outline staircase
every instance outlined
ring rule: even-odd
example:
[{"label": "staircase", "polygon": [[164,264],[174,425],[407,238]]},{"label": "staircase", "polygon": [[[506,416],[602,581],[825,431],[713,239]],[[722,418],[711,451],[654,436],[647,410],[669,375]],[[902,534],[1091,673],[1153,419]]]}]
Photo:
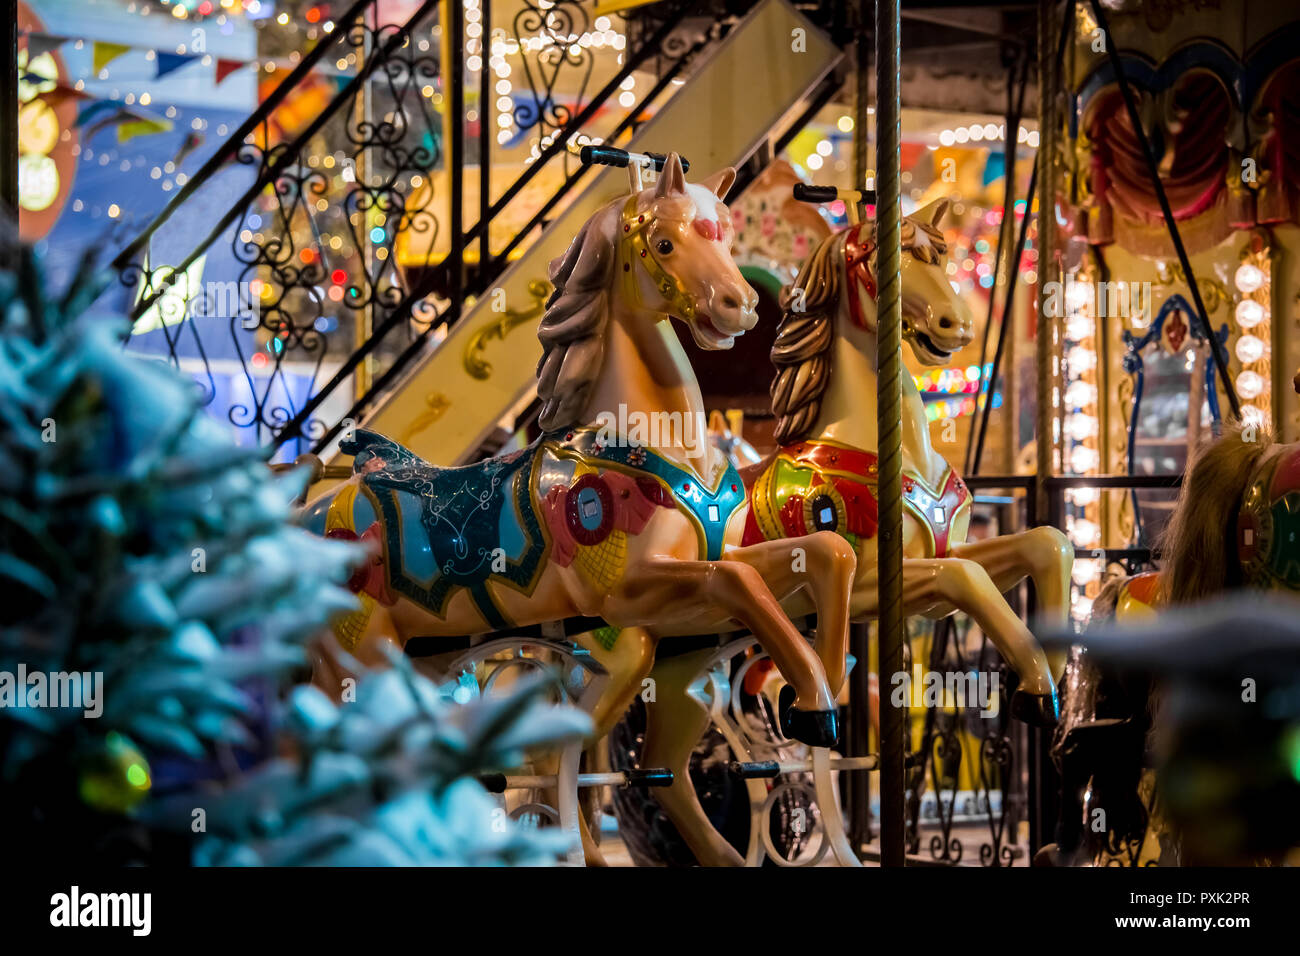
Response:
[{"label": "staircase", "polygon": [[[135,325],[130,347],[162,355],[194,374],[213,412],[228,421],[247,444],[272,444],[282,460],[308,450],[328,454],[343,428],[356,423],[390,435],[431,461],[447,464],[473,459],[501,420],[527,406],[541,349],[532,331],[548,291],[546,268],[592,211],[627,188],[624,170],[585,170],[567,148],[591,139],[639,150],[677,150],[690,160],[693,179],[726,165],[758,167],[833,93],[841,51],[785,0],[759,0],[728,21],[708,2],[660,2],[627,10],[617,31],[606,0],[525,0],[509,6],[487,0],[425,0],[400,26],[380,23],[380,0],[354,3],[157,217],[115,259]],[[621,49],[616,72],[592,52],[607,43]]]}]

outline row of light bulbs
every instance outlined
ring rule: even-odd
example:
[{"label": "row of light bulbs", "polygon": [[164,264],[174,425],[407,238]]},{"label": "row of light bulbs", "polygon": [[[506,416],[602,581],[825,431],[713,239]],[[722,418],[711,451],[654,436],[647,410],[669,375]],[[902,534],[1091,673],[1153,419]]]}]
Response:
[{"label": "row of light bulbs", "polygon": [[[988,123],[984,124],[973,123],[968,126],[942,130],[938,135],[938,141],[941,146],[963,145],[968,143],[995,142],[1004,140],[1006,131],[1005,124]],[[1039,133],[1021,126],[1018,130],[1017,142],[1036,149],[1039,144]]]}]

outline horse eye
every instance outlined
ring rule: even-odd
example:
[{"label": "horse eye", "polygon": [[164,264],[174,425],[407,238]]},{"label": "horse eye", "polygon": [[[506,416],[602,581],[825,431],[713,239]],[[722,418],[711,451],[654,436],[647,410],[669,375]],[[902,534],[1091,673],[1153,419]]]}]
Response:
[{"label": "horse eye", "polygon": [[673,244],[667,239],[660,239],[656,246],[658,253],[665,255],[670,254],[673,250]]}]

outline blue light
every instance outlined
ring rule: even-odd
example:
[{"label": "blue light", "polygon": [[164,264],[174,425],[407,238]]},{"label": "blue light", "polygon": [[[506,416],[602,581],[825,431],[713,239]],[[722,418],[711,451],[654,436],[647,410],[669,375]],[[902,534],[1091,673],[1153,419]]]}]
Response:
[{"label": "blue light", "polygon": [[380,244],[384,243],[386,239],[386,233],[383,227],[375,226],[370,233],[370,238],[373,243]]}]

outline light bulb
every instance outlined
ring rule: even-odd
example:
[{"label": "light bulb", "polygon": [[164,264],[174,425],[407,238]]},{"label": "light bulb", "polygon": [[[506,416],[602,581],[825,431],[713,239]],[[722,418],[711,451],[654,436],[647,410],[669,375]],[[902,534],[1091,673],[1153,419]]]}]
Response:
[{"label": "light bulb", "polygon": [[1237,342],[1235,348],[1236,357],[1244,364],[1251,364],[1258,361],[1263,357],[1265,349],[1264,342],[1256,336],[1247,334],[1240,337]]},{"label": "light bulb", "polygon": [[1236,306],[1235,315],[1240,328],[1247,330],[1253,328],[1265,319],[1264,307],[1258,302],[1252,299],[1245,299]]},{"label": "light bulb", "polygon": [[1073,414],[1066,417],[1066,432],[1069,437],[1077,441],[1082,441],[1095,436],[1098,432],[1098,420],[1093,416],[1081,414]]},{"label": "light bulb", "polygon": [[1074,381],[1067,389],[1065,393],[1065,400],[1070,407],[1083,407],[1095,404],[1097,395],[1096,385],[1081,381]]},{"label": "light bulb", "polygon": [[[1080,474],[1086,473],[1095,469],[1099,461],[1099,456],[1097,451],[1084,445],[1076,445],[1070,453],[1070,464],[1073,471]],[[1091,539],[1089,538],[1081,543],[1089,543]]]},{"label": "light bulb", "polygon": [[1252,293],[1263,285],[1264,277],[1262,270],[1250,263],[1243,263],[1236,271],[1234,279],[1236,287],[1244,293]]},{"label": "light bulb", "polygon": [[1097,357],[1094,351],[1077,345],[1067,353],[1067,360],[1072,372],[1081,373],[1091,371],[1096,368]]},{"label": "light bulb", "polygon": [[1236,388],[1239,396],[1247,400],[1254,399],[1262,392],[1264,383],[1262,376],[1252,370],[1245,370],[1236,378]]},{"label": "light bulb", "polygon": [[1095,323],[1092,318],[1085,314],[1075,314],[1068,319],[1066,325],[1066,333],[1068,338],[1075,341],[1081,341],[1091,338],[1095,331]]}]

